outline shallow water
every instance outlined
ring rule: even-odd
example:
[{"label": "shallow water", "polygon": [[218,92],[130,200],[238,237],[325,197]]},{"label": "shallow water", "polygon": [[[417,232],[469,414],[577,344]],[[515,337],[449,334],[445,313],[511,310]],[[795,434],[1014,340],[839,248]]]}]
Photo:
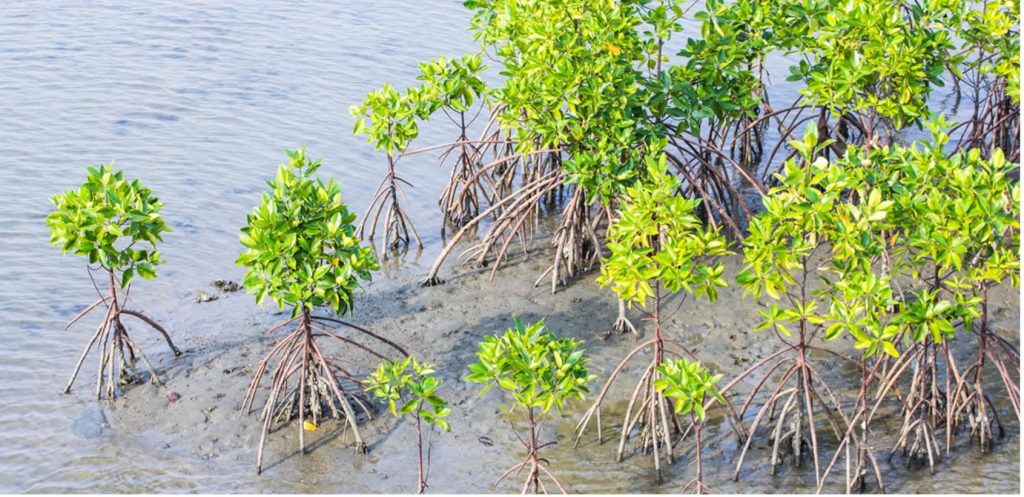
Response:
[{"label": "shallow water", "polygon": [[[408,455],[383,443],[366,462],[356,461],[348,477],[332,464],[341,452],[328,444],[300,465],[293,456],[262,478],[251,478],[252,439],[233,435],[234,442],[221,447],[208,432],[171,424],[167,417],[186,416],[164,401],[167,391],[144,385],[113,406],[92,399],[94,361],[88,361],[72,395],[59,394],[87,336],[88,322],[62,333],[63,324],[95,296],[81,259],[60,256],[50,244],[43,219],[51,207],[47,198],[82,181],[85,166],[113,160],[130,175],[141,178],[165,202],[164,214],[174,231],[166,236],[159,280],[138,283],[134,302],[168,327],[192,357],[175,362],[154,337],[143,335],[142,345],[170,376],[168,389],[184,389],[190,377],[230,359],[231,347],[251,344],[272,319],[271,312],[258,310],[247,295],[225,296],[211,304],[193,305],[194,294],[216,278],[239,279],[237,229],[289,148],[306,145],[311,156],[324,157],[322,172],[342,181],[347,203],[361,213],[381,175],[382,157],[360,138],[352,136],[348,106],[388,80],[399,87],[413,83],[418,62],[440,54],[460,55],[475,46],[465,28],[470,15],[457,1],[235,2],[229,7],[216,2],[158,0],[151,2],[8,2],[0,7],[0,278],[0,460],[0,491],[290,491],[294,492],[403,491],[404,483],[365,475],[388,471],[407,472]],[[424,273],[441,246],[435,197],[446,177],[426,155],[403,173],[414,185],[409,209],[427,246],[422,254],[407,254],[400,268],[383,275],[371,288],[371,297],[386,311],[391,299],[415,300],[414,278]],[[1018,434],[1014,423],[1009,441],[981,459],[965,452],[936,479],[923,472],[900,473],[901,491],[1018,491]],[[655,486],[644,463],[624,465],[617,483],[596,478],[611,458],[606,449],[586,449],[576,455],[559,446],[559,469],[575,476],[580,491],[673,491],[677,485]],[[530,288],[522,281],[499,278],[495,285],[515,298],[484,301],[468,323],[493,323],[482,317],[508,314],[525,305],[540,313],[569,312],[577,298]],[[716,487],[720,491],[806,489],[806,477],[782,475],[773,480],[762,467],[748,478]],[[578,331],[588,329],[587,320],[610,321],[615,311],[589,279],[577,283],[580,298],[603,297],[600,317],[575,310]],[[445,491],[489,490],[471,471],[449,471]],[[437,457],[456,461],[466,447],[476,448],[475,436],[464,433],[440,448]],[[216,404],[216,431],[253,423],[226,405]],[[421,144],[442,142],[444,127],[425,131]],[[439,311],[411,321],[426,328],[445,315]],[[630,345],[624,341],[604,351],[606,363]],[[445,347],[434,361],[466,362]],[[571,430],[577,412],[557,423],[560,436]],[[423,296],[444,303],[446,290],[423,291]],[[365,317],[389,327],[388,316],[370,311]],[[711,460],[723,468],[732,459],[722,451]],[[491,287],[477,280],[474,297]],[[780,99],[789,100],[786,86],[776,86]],[[234,378],[242,389],[248,379]]]}]

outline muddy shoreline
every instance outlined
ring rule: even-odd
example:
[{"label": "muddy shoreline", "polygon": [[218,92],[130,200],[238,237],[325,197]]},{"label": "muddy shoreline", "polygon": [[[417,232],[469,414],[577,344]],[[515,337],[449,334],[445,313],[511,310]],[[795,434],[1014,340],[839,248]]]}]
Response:
[{"label": "muddy shoreline", "polygon": [[[262,477],[254,474],[259,431],[257,417],[239,411],[254,367],[281,334],[267,335],[266,329],[289,316],[272,308],[259,309],[245,292],[223,292],[211,287],[200,290],[219,298],[199,303],[185,295],[172,334],[185,355],[175,359],[154,343],[147,344],[163,375],[165,386],[137,385],[115,402],[86,411],[76,431],[100,430],[110,439],[113,453],[131,455],[131,460],[113,464],[109,475],[67,473],[32,486],[29,491],[73,491],[92,477],[88,490],[103,492],[240,492],[349,493],[412,492],[415,487],[415,429],[410,422],[397,422],[384,410],[360,428],[370,453],[359,456],[336,420],[330,420],[306,436],[309,454],[298,454],[297,421],[269,435]],[[522,449],[499,409],[503,399],[497,389],[479,397],[477,385],[462,381],[479,339],[509,327],[514,313],[529,321],[543,317],[554,332],[584,340],[596,379],[590,386],[593,396],[616,363],[638,343],[632,334],[606,336],[617,311],[612,293],[598,288],[591,273],[552,295],[546,285],[532,286],[549,258],[536,253],[524,262],[502,268],[490,282],[488,269],[453,268],[445,285],[421,289],[409,271],[372,284],[358,299],[353,321],[397,342],[425,361],[435,363],[444,384],[439,392],[452,403],[452,433],[435,435],[429,492],[518,492],[515,479],[493,487],[494,477],[521,458]],[[649,457],[633,454],[620,463],[614,461],[617,427],[631,382],[640,376],[643,361],[635,359],[610,394],[603,420],[605,444],[599,446],[594,430],[586,434],[577,450],[572,448],[573,427],[588,405],[578,402],[562,415],[552,412],[542,419],[542,437],[560,442],[546,453],[555,472],[571,492],[677,492],[691,477],[689,444],[658,486]],[[773,337],[753,331],[757,321],[756,306],[733,285],[714,303],[677,298],[667,303],[666,333],[691,348],[706,365],[728,378],[775,349]],[[960,448],[943,458],[936,476],[921,468],[907,470],[898,458],[883,464],[889,492],[1019,492],[1019,425],[1012,420],[1006,438],[997,441],[993,453],[983,455],[961,438]],[[784,467],[773,478],[767,461],[764,435],[755,441],[739,482],[732,481],[735,439],[719,415],[712,413],[705,451],[706,480],[715,492],[813,492],[813,469]],[[1000,287],[993,298],[994,329],[1018,342],[1019,298],[1014,289]],[[857,377],[853,369],[822,358],[823,373],[830,378]],[[374,363],[347,352],[364,375]],[[826,491],[842,492],[842,479],[837,473]],[[83,382],[73,395],[88,396],[92,384]],[[727,272],[735,272],[740,259],[734,255],[727,260]],[[631,315],[642,335],[648,328],[634,311]],[[878,446],[888,448],[885,437],[878,436]],[[849,343],[832,346],[849,349]]]}]

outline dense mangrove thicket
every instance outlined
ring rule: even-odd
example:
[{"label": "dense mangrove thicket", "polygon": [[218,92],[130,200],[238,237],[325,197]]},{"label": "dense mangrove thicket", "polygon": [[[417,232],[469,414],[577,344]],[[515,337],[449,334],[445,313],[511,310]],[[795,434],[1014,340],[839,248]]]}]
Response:
[{"label": "dense mangrove thicket", "polygon": [[[658,474],[691,432],[697,435],[695,491],[707,489],[699,465],[703,410],[719,403],[738,438],[735,476],[739,478],[753,440],[767,438],[772,471],[785,462],[812,467],[819,490],[833,473],[843,473],[846,492],[885,485],[879,451],[930,467],[963,436],[987,452],[1011,422],[1019,423],[1019,355],[1015,342],[988,329],[988,289],[1004,282],[1019,284],[1019,3],[1007,1],[862,2],[845,0],[623,0],[468,0],[479,53],[421,64],[420,85],[400,91],[388,85],[354,108],[356,129],[387,154],[388,173],[363,222],[385,221],[384,247],[390,254],[409,246],[411,225],[399,204],[400,167],[432,167],[417,157],[434,151],[452,172],[439,200],[447,241],[424,284],[443,284],[439,270],[458,244],[471,241],[463,257],[494,272],[511,258],[516,239],[527,252],[542,218],[554,213],[552,261],[537,283],[549,277],[552,291],[596,265],[621,302],[614,330],[636,330],[625,312],[637,304],[652,322],[653,337],[625,356],[579,424],[578,444],[592,421],[602,442],[601,402],[626,363],[645,350],[653,354],[627,405],[618,446],[619,461],[635,436],[639,452],[652,454]],[[699,356],[663,333],[658,316],[663,296],[683,290],[712,298],[728,281],[716,259],[730,251],[742,252],[746,267],[732,279],[763,307],[759,329],[776,336],[779,348],[721,386],[691,360]],[[420,126],[441,119],[457,127],[454,141],[412,148]],[[964,120],[954,124],[935,111],[938,95],[952,99]],[[792,102],[772,101],[773,80],[801,86]],[[898,413],[902,428],[879,439],[879,413]],[[858,378],[843,378],[821,361],[835,361],[854,368]],[[740,395],[740,384],[752,378],[755,386]]]},{"label": "dense mangrove thicket", "polygon": [[[528,253],[543,219],[553,219],[551,260],[534,285],[549,279],[552,292],[588,271],[599,269],[598,284],[611,290],[620,305],[611,329],[648,335],[612,368],[573,431],[574,444],[604,443],[604,413],[618,400],[616,461],[650,455],[659,483],[666,466],[690,457],[695,470],[684,490],[709,491],[702,454],[708,428],[736,435],[734,480],[760,451],[773,476],[784,464],[813,477],[818,491],[839,483],[846,492],[886,489],[881,458],[936,470],[942,457],[969,444],[987,453],[1020,422],[1020,341],[990,329],[990,289],[1020,283],[1019,3],[1005,1],[704,0],[467,0],[479,52],[420,64],[419,85],[401,91],[388,84],[354,107],[355,129],[386,155],[386,173],[359,224],[344,202],[338,182],[316,178],[321,162],[291,150],[241,232],[244,285],[261,305],[268,298],[292,316],[269,330],[289,329],[256,365],[240,409],[250,414],[261,400],[257,473],[269,433],[297,418],[300,453],[307,452],[306,436],[325,418],[336,417],[360,453],[368,450],[359,425],[376,413],[375,399],[416,424],[417,491],[428,489],[433,432],[449,430],[452,409],[433,365],[421,362],[392,340],[347,321],[358,292],[379,266],[375,248],[384,259],[422,242],[407,213],[401,168],[423,166],[423,154],[435,153],[451,172],[438,200],[446,242],[423,284],[439,286],[441,265],[461,243],[470,244],[462,255],[494,272],[512,258],[515,241]],[[138,311],[127,309],[133,277],[154,278],[164,225],[157,197],[110,166],[91,168],[84,186],[55,197],[56,210],[45,219],[62,252],[86,256],[107,290],[68,325],[97,308],[106,312],[71,375],[69,391],[90,349],[99,351],[96,394],[112,400],[120,387],[139,380],[136,359],[156,373],[120,321],[123,316],[137,317],[161,333],[175,355],[180,354],[163,328]],[[523,476],[522,492],[566,491],[541,451],[556,443],[541,433],[541,417],[587,395],[592,375],[579,339],[555,337],[541,320],[527,326],[516,316],[513,327],[481,341],[466,380],[503,390],[513,401],[502,410],[526,455],[498,476],[494,485]],[[675,294],[680,305],[698,306],[732,284],[759,306],[756,326],[775,348],[729,379],[712,370],[716,359],[668,330],[662,306]],[[454,126],[453,142],[413,147],[421,126],[440,119]],[[969,118],[956,124],[933,110],[939,86]],[[793,102],[772,102],[773,81],[785,78],[801,87]],[[356,354],[380,364],[368,377],[357,369]],[[742,257],[742,270],[727,275],[723,257]],[[339,345],[346,358],[323,353],[321,342]],[[613,385],[626,381],[628,399],[613,399]],[[643,314],[644,326],[629,321],[627,312]]]}]

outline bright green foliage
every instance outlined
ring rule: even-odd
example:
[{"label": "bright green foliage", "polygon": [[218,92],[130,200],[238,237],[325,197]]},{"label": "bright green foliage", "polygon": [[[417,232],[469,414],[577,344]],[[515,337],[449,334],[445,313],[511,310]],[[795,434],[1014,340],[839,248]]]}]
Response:
[{"label": "bright green foliage", "polygon": [[917,342],[929,335],[937,344],[954,333],[953,322],[962,317],[967,327],[979,314],[982,289],[1009,279],[1015,286],[1019,284],[1020,186],[1010,175],[1020,165],[1008,163],[1000,149],[993,150],[991,160],[982,160],[978,149],[948,155],[942,150],[948,139],[942,118],[927,124],[933,130],[933,142],[908,148],[892,146],[873,150],[865,153],[854,150],[867,171],[887,197],[893,199],[891,222],[902,229],[893,231],[888,241],[892,270],[925,284],[925,289],[914,292],[897,323],[910,328],[910,337]]},{"label": "bright green foliage", "polygon": [[598,197],[607,201],[635,180],[648,138],[646,114],[639,96],[643,74],[638,66],[649,58],[650,44],[641,40],[638,30],[641,20],[635,10],[640,2],[605,0],[551,0],[524,2],[517,0],[469,0],[465,5],[475,12],[471,27],[485,51],[491,51],[502,63],[503,85],[494,91],[493,103],[503,109],[500,118],[506,128],[514,130],[519,152],[560,147],[568,154],[564,164],[568,183],[584,187],[590,201]]},{"label": "bright green foliage", "polygon": [[403,152],[418,135],[419,131],[416,119],[418,94],[414,91],[409,94],[404,95],[395,90],[389,83],[382,88],[370,92],[362,104],[352,106],[350,110],[356,119],[353,133],[357,135],[365,133],[369,143],[373,143],[377,150],[384,150],[390,155]]},{"label": "bright green foliage", "polygon": [[370,92],[362,104],[351,106],[351,113],[356,118],[354,134],[367,134],[368,141],[378,150],[384,150],[390,155],[402,154],[419,134],[418,119],[427,119],[435,112],[442,109],[466,113],[486,92],[487,86],[480,76],[486,67],[482,62],[482,55],[477,54],[456,58],[440,57],[432,61],[420,64],[421,73],[417,78],[423,82],[420,86],[408,88],[403,94],[387,84],[382,88]]},{"label": "bright green foliage", "polygon": [[288,152],[290,163],[280,166],[275,180],[268,182],[272,191],[263,194],[263,202],[247,218],[247,226],[242,229],[240,240],[247,250],[239,256],[237,263],[247,268],[244,284],[248,291],[255,294],[260,305],[269,296],[282,310],[286,303],[294,306],[293,316],[304,310],[311,311],[318,306],[328,306],[340,315],[352,312],[354,293],[361,288],[360,280],[369,281],[373,270],[379,267],[369,248],[360,246],[353,224],[356,218],[342,201],[340,186],[331,179],[326,183],[313,177],[321,164],[320,160],[310,161],[302,149]]},{"label": "bright green foliage", "polygon": [[705,418],[704,404],[707,397],[712,396],[724,401],[714,385],[722,378],[722,375],[712,375],[698,361],[691,361],[684,358],[663,361],[657,368],[659,376],[654,382],[654,388],[667,398],[673,401],[674,409],[677,414],[687,414],[692,411],[696,416],[699,422],[703,422]]},{"label": "bright green foliage", "polygon": [[[853,146],[845,157],[831,163],[822,158],[809,160],[821,145],[810,128],[803,143],[793,143],[808,164],[800,168],[791,160],[778,180],[782,183],[763,200],[767,210],[752,221],[745,253],[747,265],[736,280],[757,298],[764,293],[778,301],[766,308],[760,329],[772,328],[789,335],[789,322],[826,327],[826,339],[845,331],[855,337],[856,345],[870,355],[882,352],[899,355],[891,340],[900,335],[919,342],[927,337],[937,344],[955,335],[954,323],[961,319],[967,324],[979,316],[983,288],[1007,280],[1019,285],[1019,186],[1009,175],[1018,165],[1007,163],[997,148],[990,160],[982,160],[978,149],[948,155],[942,150],[948,139],[942,119],[928,123],[934,134],[932,143],[906,148],[897,146],[879,147],[866,152]],[[814,289],[806,285],[805,274],[822,282]]]},{"label": "bright green foliage", "polygon": [[[678,53],[684,60],[677,65],[672,65],[658,78],[651,80],[653,100],[648,104],[655,110],[655,115],[665,115],[678,120],[682,128],[699,136],[702,123],[707,123],[709,119],[733,119],[743,116],[754,117],[764,89],[755,67],[771,46],[771,41],[776,40],[770,21],[772,15],[777,15],[774,2],[743,0],[728,2],[711,0],[706,3],[704,11],[697,12],[694,17],[702,22],[700,36],[688,38],[685,47]],[[662,108],[661,95],[667,96]]]},{"label": "bright green foliage", "polygon": [[678,194],[679,180],[665,171],[665,158],[662,154],[658,159],[648,158],[648,180],[638,183],[627,190],[627,197],[619,212],[619,217],[609,229],[608,245],[611,255],[605,259],[598,282],[603,286],[611,286],[619,298],[627,302],[646,306],[647,299],[655,294],[650,283],[657,282],[673,293],[682,289],[713,300],[717,299],[717,288],[725,287],[724,268],[717,258],[728,254],[727,244],[719,229],[705,225],[696,216],[694,211],[699,205],[700,199],[687,199]]},{"label": "bright green foliage", "polygon": [[1013,0],[986,1],[983,8],[970,8],[965,11],[963,17],[963,26],[959,33],[963,41],[963,50],[972,53],[973,57],[966,58],[967,66],[977,68],[980,72],[994,74],[1006,81],[1007,87],[1006,91],[1016,105],[1020,103],[1020,2]]},{"label": "bright green foliage", "polygon": [[485,392],[495,385],[513,394],[514,402],[509,411],[518,408],[528,410],[538,408],[546,413],[553,405],[560,411],[567,400],[583,399],[588,390],[586,385],[594,376],[588,374],[587,366],[588,360],[584,356],[584,350],[578,348],[583,342],[568,338],[558,338],[545,327],[542,320],[527,326],[516,316],[514,328],[507,329],[503,336],[489,336],[479,344],[478,361],[468,366],[471,374],[467,376],[467,381],[486,384],[481,393]]},{"label": "bright green foliage", "polygon": [[437,395],[437,390],[442,382],[433,376],[435,369],[433,365],[420,363],[416,358],[411,356],[399,361],[383,361],[365,381],[366,390],[371,391],[376,398],[387,401],[391,412],[396,417],[411,414],[429,425],[437,427],[446,433],[451,427],[446,418],[451,412],[447,402]]},{"label": "bright green foliage", "polygon": [[811,60],[792,67],[790,79],[804,81],[807,86],[801,92],[816,104],[825,106],[836,115],[873,110],[882,116],[892,119],[897,129],[929,115],[927,100],[934,86],[944,86],[941,78],[947,66],[954,67],[958,64],[951,32],[942,26],[957,15],[941,2],[930,2],[924,7],[909,8],[898,2],[835,1],[825,2],[827,9],[820,18],[820,23],[814,37],[806,39],[801,52]]},{"label": "bright green foliage", "polygon": [[46,221],[51,230],[51,242],[64,253],[88,257],[90,264],[97,264],[108,270],[121,273],[121,288],[126,289],[136,274],[147,279],[156,278],[155,266],[162,263],[156,244],[162,241],[161,234],[170,230],[159,213],[163,203],[137,180],[128,180],[110,164],[88,168],[88,178],[80,188],[67,191],[52,198],[56,210],[47,216]]},{"label": "bright green foliage", "polygon": [[882,254],[885,247],[884,231],[891,228],[887,217],[893,203],[867,184],[860,164],[842,160],[832,163],[822,157],[812,158],[829,142],[819,143],[815,128],[808,125],[803,141],[790,144],[800,152],[805,164],[799,167],[795,160],[788,161],[778,179],[781,185],[772,189],[764,199],[765,210],[750,222],[750,236],[744,240],[746,266],[736,278],[746,292],[759,299],[763,294],[771,297],[772,303],[761,313],[763,320],[758,329],[773,329],[785,335],[792,334],[791,326],[797,325],[801,338],[827,325],[825,339],[832,339],[845,329],[856,339],[856,346],[871,355],[883,352],[896,353],[891,341],[896,331],[889,324],[885,309],[893,303],[889,274],[876,275],[872,271],[871,261]]},{"label": "bright green foliage", "polygon": [[480,77],[486,67],[482,62],[482,57],[479,53],[458,58],[440,57],[432,61],[419,64],[421,74],[417,78],[423,82],[419,90],[411,93],[417,97],[417,115],[424,119],[440,109],[450,109],[456,112],[467,112],[486,92],[486,84]]}]

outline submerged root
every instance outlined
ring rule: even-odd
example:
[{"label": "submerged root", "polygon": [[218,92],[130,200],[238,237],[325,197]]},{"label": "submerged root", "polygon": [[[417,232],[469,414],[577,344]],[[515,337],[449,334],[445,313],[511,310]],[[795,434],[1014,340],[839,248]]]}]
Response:
[{"label": "submerged root", "polygon": [[912,365],[912,372],[908,394],[902,408],[903,421],[896,443],[890,452],[889,461],[899,452],[905,458],[908,468],[915,460],[926,461],[933,474],[935,470],[935,462],[941,455],[941,449],[936,436],[936,428],[946,421],[946,393],[940,387],[940,379],[938,373],[938,346],[927,341],[916,345],[908,354],[893,366],[888,384],[894,383],[906,369],[906,365]]},{"label": "submerged root", "polygon": [[[618,463],[623,460],[627,442],[631,438],[637,438],[639,452],[645,455],[652,454],[659,483],[663,477],[661,468],[663,459],[670,465],[673,461],[673,439],[676,434],[682,433],[682,423],[676,414],[670,399],[666,398],[657,391],[654,385],[658,375],[657,366],[663,362],[666,354],[680,356],[680,352],[693,356],[681,346],[659,336],[642,344],[629,353],[613,370],[594,403],[577,424],[575,445],[578,445],[590,422],[596,418],[598,442],[603,444],[603,436],[600,418],[602,405],[611,386],[626,364],[647,347],[653,347],[653,358],[633,390],[623,419],[616,456]],[[667,345],[676,345],[669,349]]]},{"label": "submerged root", "polygon": [[949,426],[953,434],[966,428],[972,442],[976,442],[984,453],[991,451],[997,429],[1000,438],[1005,437],[1006,428],[995,406],[985,388],[984,370],[987,363],[993,365],[999,374],[1015,412],[1019,418],[1019,386],[1009,371],[1014,368],[1019,379],[1019,359],[1013,346],[986,330],[979,333],[979,349],[977,358],[963,373],[958,381],[950,408],[950,417]]}]

